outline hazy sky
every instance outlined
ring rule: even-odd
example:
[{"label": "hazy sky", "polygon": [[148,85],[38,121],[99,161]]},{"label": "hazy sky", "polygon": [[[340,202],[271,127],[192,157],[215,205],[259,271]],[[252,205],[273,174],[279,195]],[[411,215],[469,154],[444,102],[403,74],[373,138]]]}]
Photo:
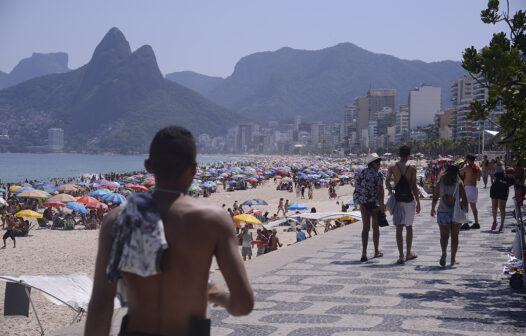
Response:
[{"label": "hazy sky", "polygon": [[[404,59],[419,59],[427,62],[445,60],[460,60],[462,51],[471,44],[478,48],[488,44],[493,32],[504,31],[503,27],[483,24],[480,20],[480,11],[486,7],[487,0],[258,0],[143,0],[0,0],[0,71],[9,72],[22,59],[30,56],[32,52],[67,52],[69,56],[69,67],[75,69],[88,62],[96,46],[111,27],[118,27],[124,34],[134,50],[145,44],[152,45],[162,74],[178,71],[189,70],[212,76],[229,76],[240,58],[255,52],[276,50],[284,46],[300,49],[315,50],[333,46],[342,42],[351,42],[372,52],[389,54]],[[526,0],[509,0],[513,10],[526,7]]]}]

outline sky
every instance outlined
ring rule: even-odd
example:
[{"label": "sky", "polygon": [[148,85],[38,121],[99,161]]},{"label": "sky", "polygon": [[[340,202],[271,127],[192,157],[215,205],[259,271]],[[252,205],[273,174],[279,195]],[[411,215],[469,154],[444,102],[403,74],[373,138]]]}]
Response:
[{"label": "sky", "polygon": [[[188,70],[211,76],[227,77],[232,74],[236,63],[243,57],[256,52],[273,51],[286,46],[297,49],[318,50],[348,41],[372,52],[392,55],[399,58],[429,62],[447,60],[461,61],[463,49],[472,45],[479,49],[488,44],[493,33],[506,30],[503,25],[488,25],[481,22],[480,11],[486,8],[487,0],[259,0],[143,0],[0,0],[0,71],[9,72],[21,59],[30,57],[33,52],[45,53],[62,51],[69,54],[69,68],[74,69],[88,63],[96,46],[111,27],[117,27],[122,31],[134,51],[146,43],[153,47],[162,74]],[[526,8],[526,0],[510,0],[511,12]]]}]

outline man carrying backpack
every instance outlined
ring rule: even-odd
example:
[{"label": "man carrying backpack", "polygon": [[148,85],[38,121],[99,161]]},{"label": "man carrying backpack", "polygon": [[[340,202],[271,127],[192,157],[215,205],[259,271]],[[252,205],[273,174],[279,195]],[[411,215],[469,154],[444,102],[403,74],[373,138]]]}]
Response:
[{"label": "man carrying backpack", "polygon": [[[392,179],[395,185],[394,202],[395,200],[398,213],[393,215],[393,222],[396,227],[396,237],[399,254],[398,264],[403,264],[407,261],[418,257],[411,249],[412,245],[413,233],[412,226],[415,214],[420,212],[420,207],[419,194],[416,183],[416,167],[408,165],[408,160],[410,156],[410,147],[403,145],[399,150],[400,160],[393,165],[389,167],[385,183],[390,197],[394,193],[391,184]],[[404,257],[403,240],[403,228],[406,227],[406,253]]]}]

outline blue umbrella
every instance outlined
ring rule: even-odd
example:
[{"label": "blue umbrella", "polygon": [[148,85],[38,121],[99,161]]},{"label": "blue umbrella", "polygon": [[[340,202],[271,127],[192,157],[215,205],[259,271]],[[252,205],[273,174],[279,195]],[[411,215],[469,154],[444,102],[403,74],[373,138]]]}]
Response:
[{"label": "blue umbrella", "polygon": [[99,197],[104,196],[108,194],[109,193],[103,190],[96,190],[94,191],[89,193],[90,196]]},{"label": "blue umbrella", "polygon": [[309,208],[309,207],[300,203],[291,203],[293,204],[289,204],[289,207],[288,205],[287,210],[308,210]]},{"label": "blue umbrella", "polygon": [[119,204],[125,201],[126,201],[126,199],[123,195],[115,193],[111,193],[104,195],[102,198],[103,201],[109,203],[114,203]]},{"label": "blue umbrella", "polygon": [[249,206],[256,205],[267,205],[269,204],[265,201],[261,199],[250,199],[252,200],[248,200],[242,203],[241,205],[245,205]]},{"label": "blue umbrella", "polygon": [[73,211],[82,213],[86,214],[90,212],[85,208],[86,207],[82,204],[77,202],[70,202],[65,206]]},{"label": "blue umbrella", "polygon": [[201,183],[201,187],[205,187],[212,188],[213,186],[213,185],[209,183],[211,182],[206,182],[202,184]]},{"label": "blue umbrella", "polygon": [[97,188],[101,187],[101,185],[97,183],[93,183],[89,184],[89,187],[92,188]]}]

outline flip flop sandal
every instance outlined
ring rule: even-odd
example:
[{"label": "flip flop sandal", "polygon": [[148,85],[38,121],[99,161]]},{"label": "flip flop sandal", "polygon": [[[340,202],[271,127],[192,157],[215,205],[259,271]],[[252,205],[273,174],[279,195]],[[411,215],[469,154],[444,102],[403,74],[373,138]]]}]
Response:
[{"label": "flip flop sandal", "polygon": [[362,256],[360,260],[361,262],[365,262],[369,259],[367,257],[363,256]]},{"label": "flip flop sandal", "polygon": [[412,260],[417,258],[419,256],[417,255],[413,253],[414,254],[409,255],[411,256],[406,257],[406,261]]},{"label": "flip flop sandal", "polygon": [[397,262],[397,264],[401,265],[405,264],[405,261],[402,259],[398,259]]},{"label": "flip flop sandal", "polygon": [[381,252],[380,251],[377,255],[376,253],[374,257],[377,258],[383,257],[383,253]]}]

